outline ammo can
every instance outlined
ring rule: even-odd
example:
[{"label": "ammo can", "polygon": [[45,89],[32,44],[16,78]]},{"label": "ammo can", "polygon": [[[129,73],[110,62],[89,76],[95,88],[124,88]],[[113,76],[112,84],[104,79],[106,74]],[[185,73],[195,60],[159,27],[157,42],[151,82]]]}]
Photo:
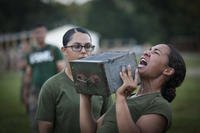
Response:
[{"label": "ammo can", "polygon": [[75,88],[78,93],[82,93],[94,95],[108,96],[113,93],[122,85],[122,81],[119,74],[122,68],[122,66],[126,66],[129,64],[131,65],[132,75],[134,75],[134,72],[137,65],[136,57],[134,52],[132,51],[108,51],[110,52],[105,52],[87,57],[79,60],[74,60],[70,62]]}]

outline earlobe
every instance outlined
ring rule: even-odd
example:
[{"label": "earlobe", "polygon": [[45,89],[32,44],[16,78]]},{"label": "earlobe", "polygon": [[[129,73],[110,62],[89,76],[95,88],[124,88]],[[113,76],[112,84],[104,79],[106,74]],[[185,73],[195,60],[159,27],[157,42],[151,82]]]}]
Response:
[{"label": "earlobe", "polygon": [[168,67],[164,70],[163,74],[168,76],[173,75],[175,71],[174,68],[170,67]]},{"label": "earlobe", "polygon": [[65,48],[63,47],[61,47],[61,51],[64,52],[65,50]]},{"label": "earlobe", "polygon": [[66,51],[65,53],[66,49],[63,47],[61,47],[61,52],[64,53],[62,54],[66,56]]}]

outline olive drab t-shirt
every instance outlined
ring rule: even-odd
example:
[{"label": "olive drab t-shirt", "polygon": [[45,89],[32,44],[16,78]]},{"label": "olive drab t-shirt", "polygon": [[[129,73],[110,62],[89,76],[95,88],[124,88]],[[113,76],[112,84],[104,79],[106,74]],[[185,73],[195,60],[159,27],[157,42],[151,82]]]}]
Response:
[{"label": "olive drab t-shirt", "polygon": [[[141,96],[130,98],[127,101],[128,105],[133,121],[136,122],[142,115],[151,114],[157,114],[162,116],[165,117],[168,123],[168,128],[170,127],[172,118],[172,113],[171,108],[168,102],[162,97],[160,93],[151,93],[153,94],[148,94]],[[117,133],[118,131],[116,116],[116,112],[115,105],[113,105],[108,111],[105,115],[104,118],[102,125],[98,130],[97,132],[100,133]]]},{"label": "olive drab t-shirt", "polygon": [[28,63],[31,67],[32,71],[32,85],[33,85],[37,88],[41,88],[41,87],[46,80],[58,72],[57,69],[56,62],[63,59],[63,56],[59,49],[55,46],[49,45],[45,45],[45,47],[43,48],[35,48],[37,47],[32,48],[32,51],[27,55],[27,59]]},{"label": "olive drab t-shirt", "polygon": [[[64,71],[63,71],[48,79],[42,87],[39,97],[38,109],[37,111],[36,118],[37,120],[54,122],[53,123],[54,127],[54,133],[79,133],[80,131],[79,116],[79,106],[80,98],[74,87],[73,81],[70,80],[67,76]],[[104,98],[100,96],[93,96],[92,99],[92,108],[95,119],[96,118],[100,117],[103,113],[105,113],[107,109],[111,106],[112,102],[112,98]]]}]

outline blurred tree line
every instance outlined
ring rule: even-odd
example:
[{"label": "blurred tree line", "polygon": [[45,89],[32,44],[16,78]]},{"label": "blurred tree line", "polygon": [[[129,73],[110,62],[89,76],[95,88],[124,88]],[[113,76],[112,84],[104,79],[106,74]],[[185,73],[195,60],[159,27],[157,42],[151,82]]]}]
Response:
[{"label": "blurred tree line", "polygon": [[89,29],[99,32],[102,38],[135,38],[139,43],[163,41],[170,40],[172,37],[181,35],[182,36],[200,36],[200,0],[128,0],[92,0],[82,5],[80,5],[73,3],[69,5],[64,5],[57,3],[53,0],[0,0],[0,34],[11,32],[16,32],[31,29],[34,24],[38,23],[42,23],[46,24],[49,29],[65,24],[73,24],[83,26]]}]

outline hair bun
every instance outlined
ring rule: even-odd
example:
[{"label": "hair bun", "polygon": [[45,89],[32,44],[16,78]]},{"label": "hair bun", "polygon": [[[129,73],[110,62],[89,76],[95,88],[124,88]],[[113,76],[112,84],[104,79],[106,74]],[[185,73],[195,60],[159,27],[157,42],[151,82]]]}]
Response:
[{"label": "hair bun", "polygon": [[176,89],[174,88],[166,88],[164,89],[165,88],[161,89],[162,93],[162,95],[168,102],[172,102],[173,100],[176,96]]}]

